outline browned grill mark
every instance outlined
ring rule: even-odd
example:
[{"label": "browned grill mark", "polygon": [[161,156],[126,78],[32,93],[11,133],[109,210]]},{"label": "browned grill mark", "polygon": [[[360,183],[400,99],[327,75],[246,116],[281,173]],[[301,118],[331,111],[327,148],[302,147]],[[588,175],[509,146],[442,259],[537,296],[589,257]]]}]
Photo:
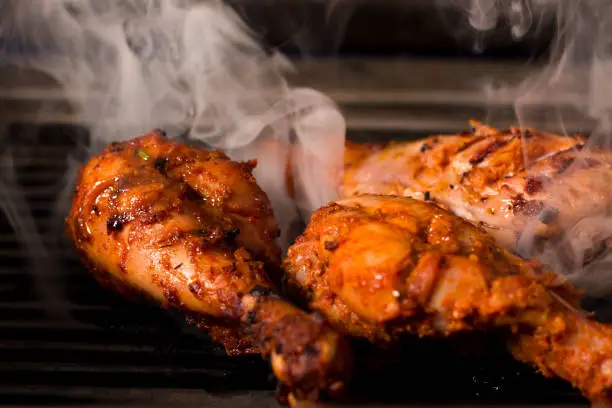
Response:
[{"label": "browned grill mark", "polygon": [[157,157],[154,162],[154,166],[159,173],[163,175],[166,175],[166,170],[168,162],[168,158],[166,157]]},{"label": "browned grill mark", "polygon": [[456,154],[457,154],[467,149],[478,142],[479,142],[484,139],[482,138],[484,137],[475,137],[471,140],[470,140],[462,145],[456,152]]},{"label": "browned grill mark", "polygon": [[528,176],[526,180],[525,191],[527,194],[532,195],[542,191],[543,187],[543,183],[541,179],[537,177],[532,176]]},{"label": "browned grill mark", "polygon": [[120,175],[122,176],[119,176],[115,183],[115,188],[112,195],[111,196],[112,199],[116,199],[120,196],[119,195],[128,190],[131,186],[130,182],[129,181],[125,175]]},{"label": "browned grill mark", "polygon": [[578,144],[565,150],[558,152],[552,157],[550,159],[554,168],[557,170],[557,174],[563,174],[570,166],[574,165],[578,171],[578,169],[589,169],[601,165],[601,162],[591,157],[576,157],[576,152],[582,150],[585,146],[582,144]]},{"label": "browned grill mark", "polygon": [[574,158],[562,157],[555,157],[553,163],[553,165],[556,169],[558,174],[561,174],[565,172],[571,165],[574,161]]},{"label": "browned grill mark", "polygon": [[191,201],[198,201],[203,199],[203,197],[195,190],[190,186],[188,184],[185,189],[184,195],[185,196],[181,197]]},{"label": "browned grill mark", "polygon": [[206,242],[213,244],[217,243],[223,239],[223,231],[218,227],[207,227],[209,228],[204,228],[188,232],[189,235],[201,238]]},{"label": "browned grill mark", "polygon": [[202,294],[203,290],[201,284],[197,281],[191,281],[193,282],[189,282],[188,287],[189,291],[197,297],[200,298]]},{"label": "browned grill mark", "polygon": [[181,305],[180,299],[178,293],[175,288],[169,287],[164,287],[163,290],[163,295],[171,306],[180,307]]},{"label": "browned grill mark", "polygon": [[535,216],[541,213],[544,206],[544,202],[537,200],[525,200],[522,195],[520,195],[513,199],[513,210],[515,214],[521,214],[526,216],[531,217]]},{"label": "browned grill mark", "polygon": [[326,250],[331,251],[332,251],[338,248],[339,244],[337,241],[325,241],[324,246]]},{"label": "browned grill mark", "polygon": [[256,323],[257,321],[257,315],[255,310],[252,310],[248,312],[246,321],[246,325],[249,326],[250,326]]},{"label": "browned grill mark", "polygon": [[168,210],[164,210],[148,213],[141,211],[137,212],[139,218],[138,220],[141,225],[149,225],[158,223],[162,222],[167,219],[171,216],[171,211],[175,208],[169,208]]},{"label": "browned grill mark", "polygon": [[238,228],[233,228],[231,229],[223,232],[222,234],[224,242],[230,244],[235,244],[235,241],[237,237],[240,233],[240,229]]},{"label": "browned grill mark", "polygon": [[540,221],[541,222],[546,225],[553,223],[558,217],[559,215],[559,210],[553,207],[546,207],[541,213],[539,217]]},{"label": "browned grill mark", "polygon": [[312,344],[309,344],[304,347],[304,354],[311,358],[315,358],[318,357],[319,353],[319,348]]},{"label": "browned grill mark", "polygon": [[476,155],[472,157],[469,161],[470,164],[475,165],[481,163],[488,156],[494,152],[508,143],[509,141],[496,139],[491,143],[484,149],[476,153]]},{"label": "browned grill mark", "polygon": [[578,168],[581,169],[588,169],[596,167],[600,165],[601,164],[598,160],[591,158],[586,157],[588,158],[578,159],[576,162]]},{"label": "browned grill mark", "polygon": [[108,219],[107,224],[107,234],[109,235],[114,232],[118,232],[122,230],[125,225],[128,221],[128,217],[126,213],[122,213],[120,214],[114,214]]},{"label": "browned grill mark", "polygon": [[[555,153],[551,156],[545,158],[545,160],[550,160],[552,164],[558,171],[558,173],[563,173],[575,159],[575,155],[579,145],[578,144],[573,146]],[[567,154],[571,154],[570,158]]]}]

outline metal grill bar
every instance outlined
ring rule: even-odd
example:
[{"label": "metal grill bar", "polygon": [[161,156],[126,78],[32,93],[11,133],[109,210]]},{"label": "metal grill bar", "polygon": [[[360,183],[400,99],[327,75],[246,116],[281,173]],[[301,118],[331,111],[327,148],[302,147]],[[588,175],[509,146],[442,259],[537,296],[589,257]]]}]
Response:
[{"label": "metal grill bar", "polygon": [[[364,131],[382,133],[391,131],[414,132],[458,132],[467,129],[467,120],[472,118],[492,122],[494,126],[505,127],[517,123],[513,104],[519,94],[514,88],[538,68],[520,61],[505,60],[499,61],[404,59],[347,59],[306,59],[294,61],[297,74],[289,78],[290,85],[311,87],[324,92],[339,104],[346,118],[349,131]],[[60,90],[54,82],[35,73],[16,73],[8,69],[0,79],[0,123],[8,120],[35,123],[75,124],[81,120],[73,102],[80,97],[72,90]],[[594,125],[574,108],[584,103],[573,93],[549,95],[543,93],[530,101],[533,119],[526,125],[558,132],[589,132]],[[40,164],[62,166],[51,159],[43,159]],[[565,119],[562,127],[559,122],[560,115]],[[87,95],[95,100],[101,96]],[[35,89],[29,83],[39,84]]]}]

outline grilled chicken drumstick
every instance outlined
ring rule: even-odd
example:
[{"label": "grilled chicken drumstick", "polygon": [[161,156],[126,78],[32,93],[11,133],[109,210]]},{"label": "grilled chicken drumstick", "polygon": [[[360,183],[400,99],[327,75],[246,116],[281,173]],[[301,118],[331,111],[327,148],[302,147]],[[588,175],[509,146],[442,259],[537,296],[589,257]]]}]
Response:
[{"label": "grilled chicken drumstick", "polygon": [[340,392],[350,368],[349,351],[342,338],[317,317],[310,316],[278,297],[262,266],[252,255],[269,264],[279,264],[279,251],[274,243],[277,229],[269,201],[256,184],[251,173],[254,163],[233,163],[221,152],[210,152],[169,141],[154,132],[133,140],[109,146],[82,169],[67,221],[67,233],[98,282],[128,297],[138,297],[143,294],[164,305],[181,309],[201,327],[207,328],[214,339],[224,344],[229,354],[259,352],[270,357],[273,371],[296,399],[315,399],[320,392]]},{"label": "grilled chicken drumstick", "polygon": [[546,376],[558,376],[570,382],[594,402],[612,403],[612,327],[597,323],[577,308],[580,293],[553,274],[543,270],[539,263],[522,260],[496,244],[493,238],[474,225],[434,205],[410,198],[385,196],[365,195],[334,202],[314,213],[309,226],[290,249],[283,265],[288,277],[288,288],[297,298],[308,299],[311,308],[324,314],[341,332],[366,338],[375,343],[398,342],[403,334],[415,334],[422,337],[448,336],[454,333],[495,328],[508,331],[510,349],[516,358],[536,366]]},{"label": "grilled chicken drumstick", "polygon": [[[345,171],[341,190],[343,198],[361,194],[380,194],[406,196],[435,203],[470,221],[481,225],[508,249],[515,250],[526,228],[530,237],[535,237],[535,243],[529,242],[528,248],[536,251],[526,255],[537,256],[544,250],[537,245],[552,243],[561,250],[553,256],[573,255],[563,263],[555,264],[555,268],[579,268],[601,255],[612,235],[608,224],[597,217],[607,217],[612,206],[612,155],[607,151],[583,148],[585,141],[583,137],[567,137],[515,127],[503,132],[473,121],[474,131],[455,135],[432,136],[421,141],[392,143],[384,145],[348,143],[345,156]],[[564,239],[564,233],[571,234],[571,240]],[[562,242],[571,243],[572,247],[563,246]]]}]

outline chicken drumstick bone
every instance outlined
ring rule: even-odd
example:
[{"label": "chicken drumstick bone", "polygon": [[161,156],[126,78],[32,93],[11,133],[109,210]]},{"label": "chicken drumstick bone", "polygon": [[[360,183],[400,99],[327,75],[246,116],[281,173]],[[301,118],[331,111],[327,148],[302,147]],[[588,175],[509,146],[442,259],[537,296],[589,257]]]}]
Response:
[{"label": "chicken drumstick bone", "polygon": [[308,299],[311,308],[324,314],[333,326],[347,334],[366,338],[375,343],[399,342],[402,334],[415,334],[421,337],[444,336],[473,330],[508,329],[510,350],[518,359],[536,366],[546,376],[556,375],[570,382],[594,402],[612,403],[612,327],[597,323],[577,308],[580,294],[571,286],[541,267],[539,263],[522,260],[496,244],[493,238],[472,224],[434,205],[403,197],[365,195],[335,202],[315,212],[307,229],[289,250],[284,266],[288,279],[288,287],[298,299]]},{"label": "chicken drumstick bone", "polygon": [[268,199],[255,183],[251,172],[253,164],[232,162],[222,153],[210,152],[169,141],[154,132],[131,141],[112,145],[91,160],[81,171],[67,222],[67,231],[83,260],[100,283],[130,298],[138,298],[142,294],[164,305],[182,310],[201,327],[207,328],[214,339],[222,343],[230,354],[259,352],[270,357],[275,374],[296,399],[317,399],[320,391],[335,393],[343,388],[351,367],[349,350],[342,338],[318,318],[308,315],[276,295],[273,284],[264,271],[263,264],[252,255],[268,264],[279,264],[279,252],[274,243],[277,229]]}]

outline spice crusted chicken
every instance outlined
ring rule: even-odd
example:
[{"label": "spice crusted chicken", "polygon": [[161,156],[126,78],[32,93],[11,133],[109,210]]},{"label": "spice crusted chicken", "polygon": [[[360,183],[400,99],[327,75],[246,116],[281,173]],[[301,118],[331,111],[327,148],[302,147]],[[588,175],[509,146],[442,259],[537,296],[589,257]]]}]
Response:
[{"label": "spice crusted chicken", "polygon": [[165,306],[181,309],[193,323],[208,330],[213,338],[223,344],[229,354],[260,353],[270,357],[272,367],[290,401],[318,399],[320,393],[334,395],[343,389],[351,368],[350,351],[344,340],[317,315],[310,316],[276,295],[275,286],[264,270],[263,264],[280,266],[280,252],[274,243],[278,231],[268,198],[256,184],[251,172],[255,163],[235,163],[219,152],[211,152],[167,140],[155,131],[130,141],[111,145],[88,162],[80,172],[71,210],[66,220],[68,234],[91,273],[102,284],[129,298],[150,298]]},{"label": "spice crusted chicken", "polygon": [[509,349],[516,358],[537,367],[546,376],[557,376],[571,383],[593,402],[612,404],[612,327],[598,323],[577,307],[580,293],[567,283],[541,267],[538,261],[526,261],[497,245],[494,239],[481,229],[440,207],[411,198],[376,195],[364,195],[334,202],[314,213],[306,230],[290,248],[283,263],[289,292],[297,299],[306,299],[310,308],[325,315],[333,326],[344,333],[364,338],[378,344],[401,343],[402,336],[441,337],[477,330],[496,330],[507,333]]},{"label": "spice crusted chicken", "polygon": [[584,149],[585,139],[579,136],[569,137],[513,127],[504,132],[472,121],[474,131],[455,135],[432,136],[421,141],[392,143],[384,145],[348,143],[345,158],[345,170],[340,193],[344,197],[362,194],[384,194],[410,197],[434,203],[462,217],[483,227],[508,249],[516,250],[519,239],[529,236],[529,256],[535,256],[551,243],[560,250],[554,257],[572,254],[565,264],[556,264],[555,268],[580,268],[601,256],[605,251],[612,235],[607,223],[598,221],[599,217],[607,218],[612,208],[612,153],[594,148]]}]

